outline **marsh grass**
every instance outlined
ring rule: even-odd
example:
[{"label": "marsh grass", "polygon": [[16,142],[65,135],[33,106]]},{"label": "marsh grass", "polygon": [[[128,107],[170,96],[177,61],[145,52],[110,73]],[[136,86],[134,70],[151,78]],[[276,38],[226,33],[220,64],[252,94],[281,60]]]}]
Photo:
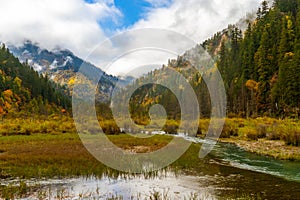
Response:
[{"label": "marsh grass", "polygon": [[13,185],[3,186],[0,185],[0,197],[4,199],[12,199],[25,197],[28,193],[30,189],[24,181],[20,181],[18,185],[17,186]]},{"label": "marsh grass", "polygon": [[[82,144],[78,135],[69,133],[63,134],[35,134],[27,136],[22,135],[4,136],[0,137],[0,146],[6,152],[0,155],[0,174],[7,177],[18,178],[21,180],[28,180],[34,178],[38,179],[49,178],[82,177],[95,177],[99,178],[104,177],[118,178],[122,177],[126,178],[129,175],[107,167],[102,164],[89,154]],[[172,138],[171,136],[161,135],[157,135],[150,138],[137,138],[123,134],[118,135],[112,135],[108,136],[110,140],[118,146],[125,149],[131,148],[135,146],[148,146],[152,152],[168,143]],[[178,170],[195,167],[198,167],[199,160],[198,156],[198,152],[201,146],[197,144],[193,144],[189,150],[177,161],[171,166],[174,173]],[[19,198],[34,191],[34,188],[29,187],[21,182],[19,185],[14,185],[0,186],[0,198],[11,199]],[[68,199],[69,195],[66,191],[57,191],[52,198],[57,199]],[[43,199],[50,194],[44,191],[40,191],[36,195]],[[145,174],[145,178],[158,177],[157,171],[152,173]],[[115,195],[107,199],[121,199],[120,196]],[[133,173],[129,176],[135,176]],[[82,196],[88,195],[83,193]]]},{"label": "marsh grass", "polygon": [[38,178],[47,177],[62,177],[70,175],[80,175],[89,174],[90,170],[103,171],[103,166],[99,165],[89,154],[84,148],[76,134],[62,134],[58,135],[42,134],[36,134],[31,136],[13,136],[0,138],[0,143],[7,153],[0,155],[0,168],[2,168],[2,173],[6,173],[13,177],[29,178],[34,177]]},{"label": "marsh grass", "polygon": [[74,132],[76,131],[73,120],[69,117],[65,116],[52,116],[46,119],[35,119],[27,118],[29,119],[17,118],[7,119],[0,121],[0,135],[4,136],[19,135],[30,135],[38,133],[45,133],[43,134],[49,133],[53,134],[57,133],[61,133]]},{"label": "marsh grass", "polygon": [[125,150],[127,150],[136,153],[142,153],[151,152],[155,151],[164,147],[172,140],[172,136],[162,135],[155,135],[149,138],[141,138],[146,135],[140,134],[141,137],[139,137],[139,134],[132,136],[125,134],[121,134],[117,136],[108,136],[110,140],[111,141],[117,146]]},{"label": "marsh grass", "polygon": [[[106,167],[94,158],[84,147],[79,137],[76,133],[74,124],[71,118],[64,116],[51,116],[47,120],[11,119],[0,122],[0,155],[0,178],[13,177],[28,178],[84,176],[109,174],[113,176],[119,176],[120,173]],[[300,156],[300,152],[298,148],[300,139],[300,123],[296,120],[279,120],[266,118],[250,119],[234,119],[226,119],[226,123],[222,134],[225,134],[231,142],[247,147],[246,149],[260,154],[269,155],[282,159],[286,159],[297,160]],[[127,151],[135,153],[143,153],[155,151],[165,146],[171,141],[172,137],[164,135],[156,135],[149,138],[139,138],[124,134],[110,135],[107,137],[117,146]],[[192,166],[197,162],[200,145],[193,144],[183,157],[175,162],[174,165],[181,168]],[[199,125],[203,138],[205,132],[208,128],[209,123],[209,119],[201,119]],[[286,147],[280,144],[277,140],[284,141]],[[273,140],[277,145],[272,145]],[[265,142],[270,141],[270,144]]]},{"label": "marsh grass", "polygon": [[[113,174],[120,175],[116,171],[106,167],[97,160],[86,150],[77,134],[73,133],[65,133],[63,134],[36,134],[28,136],[17,135],[13,136],[4,136],[0,137],[0,144],[1,148],[5,153],[0,154],[0,176],[8,176],[26,178],[60,177],[100,175],[107,174]],[[169,136],[157,135],[150,138],[137,138],[124,134],[107,136],[109,139],[118,146],[128,151],[137,150],[137,152],[154,151],[168,144],[172,137]],[[142,148],[135,148],[137,147],[144,147]]]},{"label": "marsh grass", "polygon": [[[13,119],[0,122],[0,164],[0,178],[18,178],[22,180],[33,178],[53,178],[76,177],[84,176],[88,177],[92,176],[100,178],[104,176],[115,178],[127,176],[123,173],[107,167],[94,158],[85,148],[75,130],[73,122],[69,117],[59,116],[45,120]],[[257,119],[230,119],[226,120],[226,132],[233,141],[245,141],[245,144],[249,145],[255,144],[253,151],[262,154],[269,154],[282,159],[300,159],[298,145],[299,147],[299,139],[298,135],[300,128],[298,120],[280,120],[259,118]],[[161,148],[168,144],[172,138],[171,136],[161,135],[156,135],[150,138],[137,138],[129,135],[121,134],[116,135],[109,135],[108,138],[116,145],[125,150],[138,153],[150,152]],[[196,171],[201,169],[203,173],[210,174],[217,174],[219,169],[211,166],[209,168],[204,164],[210,161],[199,162],[198,154],[201,146],[193,143],[180,159],[173,163],[171,167],[173,171],[187,169]],[[0,186],[0,197],[6,199],[12,199],[28,194],[32,188],[21,182],[16,186]],[[203,135],[208,127],[209,120],[205,119],[200,119],[199,127]],[[279,139],[285,142],[285,146],[280,145],[276,146],[269,138],[275,139]],[[68,195],[63,191],[59,191],[56,195],[57,199],[63,199]],[[272,151],[267,151],[264,147],[277,149],[276,154]],[[47,194],[41,191],[38,195],[43,199]],[[116,195],[111,199],[120,199],[120,196]],[[154,194],[154,199],[162,194]],[[276,136],[269,136],[276,133]],[[192,197],[186,199],[196,199]],[[155,172],[151,175],[156,176]],[[251,139],[250,133],[254,139]],[[289,149],[292,149],[290,154]]]}]

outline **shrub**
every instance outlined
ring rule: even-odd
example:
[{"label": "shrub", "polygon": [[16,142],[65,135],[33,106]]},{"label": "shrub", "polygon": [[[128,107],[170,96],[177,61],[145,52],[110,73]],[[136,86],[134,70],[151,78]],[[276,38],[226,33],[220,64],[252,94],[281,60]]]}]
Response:
[{"label": "shrub", "polygon": [[200,119],[199,124],[198,131],[197,129],[197,134],[200,135],[205,134],[208,130],[209,125],[210,121],[210,119]]},{"label": "shrub", "polygon": [[238,129],[236,125],[235,124],[235,123],[228,121],[225,122],[225,123],[220,137],[223,138],[230,138],[232,136],[238,136]]},{"label": "shrub", "polygon": [[238,124],[238,128],[242,128],[245,127],[244,123],[243,122]]},{"label": "shrub", "polygon": [[168,120],[164,126],[163,129],[164,132],[168,134],[176,134],[178,133],[178,129],[179,127],[178,122],[177,122],[174,120]]},{"label": "shrub", "polygon": [[280,139],[285,142],[286,145],[296,146],[300,146],[300,131],[296,124],[289,122],[273,127],[272,131],[271,132],[268,136],[268,138],[273,139]]},{"label": "shrub", "polygon": [[279,140],[281,139],[280,134],[280,132],[278,130],[278,126],[276,125],[275,127],[274,125],[271,129],[267,134],[266,138],[269,140]]},{"label": "shrub", "polygon": [[30,131],[31,130],[26,127],[24,128],[25,127],[21,128],[21,130],[17,133],[20,135],[31,135]]},{"label": "shrub", "polygon": [[286,145],[296,146],[300,146],[300,130],[292,130],[290,131],[289,131],[284,134],[283,135],[281,139],[284,141],[285,141]]},{"label": "shrub", "polygon": [[230,113],[227,114],[227,116],[229,119],[236,118],[239,116],[235,113],[230,112]]},{"label": "shrub", "polygon": [[252,129],[248,129],[245,131],[246,135],[246,136],[248,139],[257,141],[258,140],[258,136],[255,130]]},{"label": "shrub", "polygon": [[107,121],[100,121],[100,124],[102,129],[105,134],[110,135],[119,134],[121,132],[120,129],[114,121],[110,120],[105,120]]},{"label": "shrub", "polygon": [[263,124],[258,124],[256,128],[257,133],[257,137],[260,138],[266,138],[267,134],[267,125]]},{"label": "shrub", "polygon": [[42,125],[41,123],[40,129],[40,133],[48,133],[48,129],[46,124],[44,122]]},{"label": "shrub", "polygon": [[267,134],[267,139],[270,140],[280,140],[281,138],[279,134],[275,131],[272,130],[272,131]]},{"label": "shrub", "polygon": [[59,127],[59,131],[63,133],[70,132],[76,132],[76,131],[75,127],[74,122],[70,121],[66,121],[66,122],[61,123]]}]

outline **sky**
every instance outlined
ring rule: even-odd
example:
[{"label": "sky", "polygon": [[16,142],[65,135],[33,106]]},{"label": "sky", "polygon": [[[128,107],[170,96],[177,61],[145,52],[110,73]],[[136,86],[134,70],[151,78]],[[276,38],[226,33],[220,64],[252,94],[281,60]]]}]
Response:
[{"label": "sky", "polygon": [[[16,45],[20,45],[26,40],[30,40],[49,50],[56,48],[69,49],[77,55],[95,64],[101,68],[106,69],[103,65],[103,60],[111,60],[129,51],[134,47],[141,47],[137,42],[140,38],[147,40],[152,35],[143,36],[140,32],[129,40],[128,37],[118,37],[118,41],[109,39],[115,35],[121,36],[125,32],[135,35],[135,30],[150,28],[167,30],[175,32],[188,38],[196,43],[200,43],[222,29],[226,28],[228,24],[236,23],[240,19],[246,16],[246,13],[256,12],[261,0],[148,0],[0,0],[0,41]],[[177,53],[181,53],[183,47],[190,48],[189,46],[178,44],[178,50],[172,53],[148,51],[140,52],[135,55],[132,54],[126,57],[121,57],[114,64],[115,66],[107,70],[107,72],[116,75],[122,75],[131,70],[133,65],[141,65],[146,66],[154,63],[156,65],[166,63],[167,59]],[[160,43],[171,44],[167,39],[161,39]],[[94,53],[90,56],[93,51],[99,52],[99,54]],[[101,46],[103,42],[107,45]]]}]

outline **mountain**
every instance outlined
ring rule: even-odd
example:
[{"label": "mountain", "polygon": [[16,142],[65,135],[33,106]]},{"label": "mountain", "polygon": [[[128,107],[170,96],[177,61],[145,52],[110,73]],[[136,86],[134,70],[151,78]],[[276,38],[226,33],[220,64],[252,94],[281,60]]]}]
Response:
[{"label": "mountain", "polygon": [[51,51],[45,49],[41,49],[38,45],[33,43],[30,41],[26,41],[23,45],[18,47],[12,45],[8,45],[10,50],[20,61],[20,62],[27,63],[36,71],[41,74],[46,74],[55,82],[72,90],[72,89],[76,75],[82,65],[83,65],[88,69],[92,70],[96,73],[94,74],[103,75],[99,83],[99,90],[97,94],[97,99],[100,101],[106,101],[108,100],[116,82],[120,81],[120,84],[124,86],[128,84],[133,80],[129,77],[127,77],[120,79],[117,77],[109,75],[104,72],[99,68],[92,64],[83,60],[72,53],[71,51],[58,49]]},{"label": "mountain", "polygon": [[12,55],[5,45],[2,45],[0,49],[0,117],[7,116],[20,116],[18,115],[26,116],[35,114],[40,115],[42,114],[47,115],[59,112],[63,109],[69,109],[71,105],[69,94],[67,90],[51,81],[45,76],[40,75],[29,66],[25,64],[21,64],[17,58]]},{"label": "mountain", "polygon": [[[204,47],[207,51],[215,60],[215,65],[221,73],[226,91],[227,103],[227,116],[252,117],[264,116],[277,117],[300,117],[300,0],[274,0],[272,7],[267,1],[263,1],[254,20],[249,22],[247,29],[244,31],[235,25],[229,25],[227,29],[217,33],[211,38],[189,51],[198,52]],[[188,51],[183,55],[178,57],[177,60],[171,60],[166,67],[152,72],[138,80],[132,85],[128,86],[129,90],[150,80],[157,80],[162,79],[169,80],[172,85],[178,85],[178,90],[184,90],[176,78],[168,74],[167,68],[174,69],[182,74],[193,88],[200,103],[200,108],[201,116],[205,117],[209,117],[211,111],[210,102],[210,97],[203,77],[212,77],[214,69],[210,70],[203,74],[193,72],[193,60],[184,58],[190,53]],[[131,98],[130,107],[131,114],[136,122],[143,121],[139,124],[146,124],[149,120],[148,110],[151,106],[158,103],[165,106],[169,119],[180,119],[180,108],[177,100],[167,88],[163,88],[156,85],[148,85],[136,91]],[[126,93],[122,91],[123,95],[117,103],[122,103],[126,97]]]}]

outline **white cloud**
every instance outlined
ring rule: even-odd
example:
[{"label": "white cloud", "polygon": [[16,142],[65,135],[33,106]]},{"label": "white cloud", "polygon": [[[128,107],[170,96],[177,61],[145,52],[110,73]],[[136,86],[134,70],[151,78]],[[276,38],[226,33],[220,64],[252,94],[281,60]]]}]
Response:
[{"label": "white cloud", "polygon": [[[183,35],[197,43],[199,43],[208,38],[218,31],[220,31],[227,27],[228,24],[237,23],[241,18],[245,17],[247,13],[256,11],[261,0],[189,0],[173,0],[172,4],[168,7],[158,8],[154,8],[147,14],[145,19],[138,21],[134,26],[129,28],[130,30],[146,28],[159,28],[173,31]],[[139,53],[129,55],[125,58],[123,57],[110,68],[108,72],[115,74],[125,74],[129,71],[138,66],[141,66],[144,70],[147,65],[151,66],[154,63],[158,63],[165,64],[170,57],[174,59],[174,56],[152,51],[143,55]],[[192,48],[195,43],[181,43],[181,39],[173,41],[165,35],[160,38],[156,38],[162,46],[170,47],[176,52],[183,52],[181,48],[185,46],[185,50]],[[120,43],[118,47],[119,51],[115,51],[115,53],[122,51],[125,52],[130,50],[141,41],[135,40],[130,40],[130,42],[125,39],[127,43],[125,44]],[[151,41],[155,41],[152,36],[152,32],[148,34],[135,34],[141,39]],[[166,4],[171,1],[167,0],[146,0],[154,5],[159,3]]]},{"label": "white cloud", "polygon": [[[145,27],[169,29],[183,34],[200,43],[202,40],[206,39],[215,33],[227,27],[228,24],[236,23],[240,18],[245,17],[247,12],[251,12],[256,11],[261,0],[187,0],[184,1],[180,0],[174,0],[173,4],[167,8],[160,8],[154,9],[150,12],[148,14],[146,18],[141,20],[133,26],[136,28],[143,28]],[[148,0],[153,2],[157,2],[157,0]]]},{"label": "white cloud", "polygon": [[[196,45],[196,43],[183,35],[175,32],[161,29],[154,29],[147,28],[143,29],[134,29],[120,34],[108,40],[103,44],[98,46],[98,47],[91,56],[94,62],[97,63],[105,69],[109,73],[122,75],[125,74],[133,76],[145,74],[147,72],[152,69],[167,63],[168,58],[175,58],[179,55],[183,54],[186,50]],[[141,73],[140,67],[144,68],[144,73]],[[150,70],[146,70],[148,66]],[[138,71],[131,71],[135,69]]]},{"label": "white cloud", "polygon": [[58,46],[70,49],[76,54],[84,57],[88,54],[90,50],[94,48],[96,44],[104,40],[106,37],[98,23],[99,21],[109,17],[117,19],[117,16],[122,15],[110,0],[98,1],[91,4],[86,3],[82,0],[0,0],[0,40],[3,42],[7,42],[15,44],[21,44],[26,39],[32,40],[34,42],[38,42],[42,47],[50,49],[54,48]]},{"label": "white cloud", "polygon": [[[87,3],[82,0],[0,0],[0,41],[16,44],[21,44],[25,39],[29,39],[40,44],[44,48],[52,49],[58,46],[69,49],[79,56],[84,58],[99,44],[107,38],[103,30],[99,25],[99,21],[107,19],[113,20],[117,23],[121,17],[125,17],[115,6],[113,0],[93,0],[92,3]],[[256,11],[261,0],[184,0],[146,0],[154,7],[147,10],[143,18],[131,27],[123,30],[115,30],[119,32],[144,28],[158,28],[175,31],[199,43],[210,36],[226,27],[230,23],[235,23],[249,12]],[[138,34],[130,39],[126,38],[119,38],[118,41],[108,42],[88,59],[99,66],[103,67],[103,63],[137,47],[141,46],[145,40],[148,40],[151,35]],[[130,66],[165,63],[170,55],[163,53],[159,56],[157,53],[153,54],[150,53],[146,55],[137,53],[135,57],[132,55],[114,63],[122,65],[108,71],[115,74],[125,73]],[[173,41],[166,38],[158,38],[159,42],[162,46],[167,45],[176,52],[182,52],[184,48],[191,48],[186,44],[181,44],[179,40]],[[155,36],[149,42],[155,41]]]}]

